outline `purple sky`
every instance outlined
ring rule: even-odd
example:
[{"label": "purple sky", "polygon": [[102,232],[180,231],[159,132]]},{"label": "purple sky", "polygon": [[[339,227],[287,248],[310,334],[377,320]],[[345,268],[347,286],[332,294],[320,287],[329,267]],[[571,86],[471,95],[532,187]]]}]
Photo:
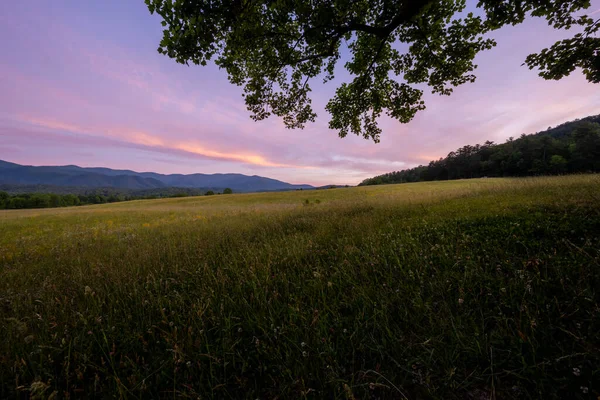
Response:
[{"label": "purple sky", "polygon": [[[100,166],[166,173],[233,172],[266,176],[294,183],[327,184],[355,184],[368,177],[417,165],[443,156],[460,146],[492,140],[503,143],[508,137],[542,130],[568,120],[600,112],[600,88],[585,81],[580,71],[561,81],[546,81],[521,65],[526,56],[572,34],[553,30],[543,20],[533,19],[517,27],[506,27],[494,34],[499,46],[478,56],[477,83],[460,86],[450,98],[426,94],[427,109],[407,125],[387,119],[381,121],[383,132],[379,145],[352,135],[342,139],[326,127],[330,116],[322,109],[342,79],[325,84],[313,83],[313,101],[320,118],[302,130],[287,130],[276,117],[258,123],[251,120],[241,97],[241,89],[228,83],[226,73],[215,67],[185,67],[156,52],[162,28],[158,17],[150,15],[142,0],[22,0],[0,2],[0,159],[23,164]],[[600,14],[600,0],[594,0],[588,13]]]}]

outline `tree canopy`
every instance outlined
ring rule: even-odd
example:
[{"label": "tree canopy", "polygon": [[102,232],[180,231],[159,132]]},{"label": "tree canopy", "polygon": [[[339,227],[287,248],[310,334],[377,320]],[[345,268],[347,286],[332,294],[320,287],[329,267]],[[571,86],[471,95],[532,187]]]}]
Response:
[{"label": "tree canopy", "polygon": [[579,13],[590,7],[590,0],[478,0],[476,12],[464,13],[467,0],[146,0],[150,12],[160,14],[165,30],[158,51],[181,63],[205,65],[211,60],[227,71],[230,82],[243,87],[245,102],[254,120],[262,120],[272,115],[282,117],[287,128],[301,128],[316,118],[310,96],[312,80],[330,81],[339,70],[335,67],[342,58],[351,80],[340,85],[325,108],[332,115],[328,127],[338,131],[341,138],[353,133],[378,142],[381,131],[376,121],[384,113],[404,123],[409,122],[417,112],[424,109],[423,88],[427,86],[436,94],[449,95],[454,87],[475,80],[475,55],[496,45],[486,34],[503,26],[519,24],[529,17],[545,18],[555,29],[578,28],[574,36],[526,58],[525,63],[530,69],[537,68],[544,79],[561,79],[579,67],[590,82],[600,83],[600,20]]}]

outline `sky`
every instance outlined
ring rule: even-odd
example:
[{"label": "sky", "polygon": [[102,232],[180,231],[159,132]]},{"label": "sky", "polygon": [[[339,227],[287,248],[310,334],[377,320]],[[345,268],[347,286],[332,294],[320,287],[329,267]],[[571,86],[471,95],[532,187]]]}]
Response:
[{"label": "sky", "polygon": [[[314,81],[312,97],[318,119],[303,130],[288,130],[275,116],[261,122],[252,121],[241,96],[242,90],[228,82],[226,72],[212,65],[206,67],[181,65],[156,51],[163,33],[159,16],[150,15],[142,0],[21,0],[0,2],[0,159],[27,165],[64,165],[97,166],[164,173],[237,173],[265,176],[293,183],[353,185],[375,175],[416,166],[444,156],[463,145],[481,143],[490,140],[501,143],[511,136],[537,132],[566,121],[600,113],[600,87],[587,82],[579,71],[560,81],[545,81],[522,64],[528,54],[538,51],[574,33],[554,30],[543,20],[531,19],[515,27],[506,27],[494,33],[498,46],[477,56],[477,82],[457,87],[452,97],[425,94],[427,109],[421,112],[407,125],[385,117],[379,122],[384,131],[378,144],[353,135],[341,139],[327,127],[330,118],[323,108],[342,80],[337,79],[324,85]],[[594,0],[588,14],[600,15],[600,0]]]}]

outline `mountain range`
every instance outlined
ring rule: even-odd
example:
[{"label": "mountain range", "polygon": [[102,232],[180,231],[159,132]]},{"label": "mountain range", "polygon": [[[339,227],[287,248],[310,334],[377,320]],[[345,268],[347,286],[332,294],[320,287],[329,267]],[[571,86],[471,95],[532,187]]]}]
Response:
[{"label": "mountain range", "polygon": [[0,160],[0,185],[26,186],[41,185],[60,187],[101,188],[109,188],[133,190],[142,190],[174,187],[185,188],[221,189],[230,188],[234,191],[239,192],[273,191],[303,189],[314,189],[311,185],[296,185],[273,179],[254,175],[252,176],[231,173],[221,174],[162,174],[151,172],[137,172],[129,170],[116,170],[98,167],[88,168],[73,165],[59,166],[27,166]]}]

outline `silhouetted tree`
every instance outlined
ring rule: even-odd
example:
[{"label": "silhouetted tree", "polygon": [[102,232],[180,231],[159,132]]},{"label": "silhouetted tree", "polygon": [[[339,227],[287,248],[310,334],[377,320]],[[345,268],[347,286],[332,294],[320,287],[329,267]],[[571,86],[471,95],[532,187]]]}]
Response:
[{"label": "silhouetted tree", "polygon": [[[576,28],[581,32],[527,57],[524,61],[530,69],[537,68],[544,79],[559,79],[579,68],[590,82],[600,83],[600,38],[596,37],[600,27],[600,19],[579,15],[581,10],[591,7],[590,0],[479,0],[473,13],[465,13],[466,0],[321,0],[251,1],[229,0],[145,0],[150,12],[159,14],[165,27],[158,51],[183,64],[205,65],[213,59],[216,65],[226,70],[232,83],[244,87],[244,98],[254,120],[262,120],[273,114],[282,118],[288,128],[300,128],[317,117],[311,106],[311,79],[328,81],[334,78],[338,61],[344,56],[343,64],[350,74],[350,81],[340,85],[326,107],[331,116],[329,127],[337,131],[341,138],[351,133],[378,141],[381,131],[377,122],[382,113],[407,124],[424,107],[423,91],[427,86],[436,94],[449,95],[456,86],[475,80],[475,59],[478,53],[496,45],[489,33],[504,26],[519,24],[531,17],[541,17],[556,29]],[[464,176],[465,170],[456,170],[457,176]]]}]

